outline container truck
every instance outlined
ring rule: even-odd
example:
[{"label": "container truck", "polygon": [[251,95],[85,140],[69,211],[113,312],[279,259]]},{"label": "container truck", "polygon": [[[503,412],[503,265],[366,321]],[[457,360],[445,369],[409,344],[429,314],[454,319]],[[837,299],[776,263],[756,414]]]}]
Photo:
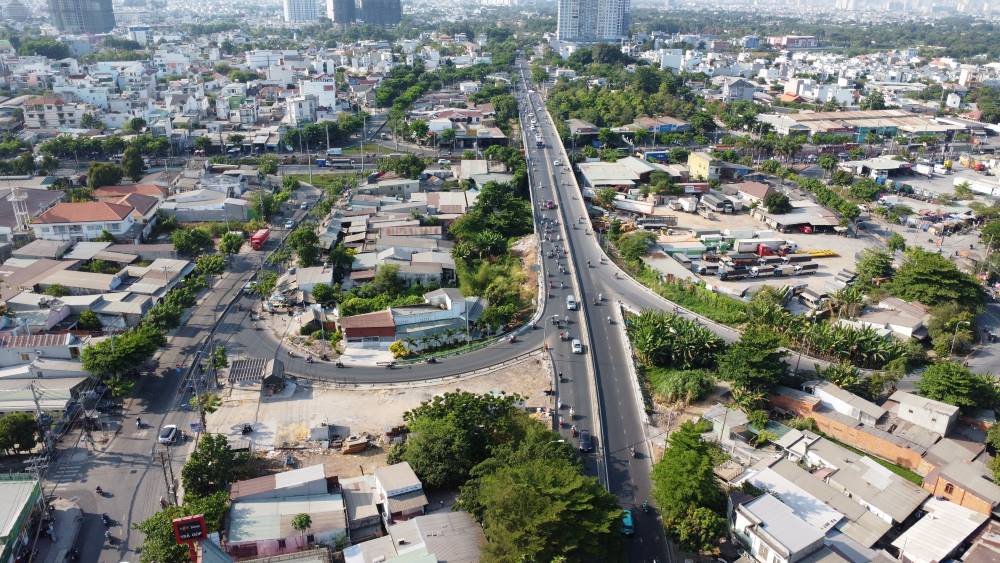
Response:
[{"label": "container truck", "polygon": [[268,239],[270,235],[269,229],[260,229],[254,233],[251,237],[251,247],[255,250],[261,250]]},{"label": "container truck", "polygon": [[752,239],[737,239],[734,243],[734,251],[742,253],[744,252],[757,253],[760,247],[765,246],[773,251],[777,251],[787,246],[791,251],[797,250],[797,244],[781,239]]},{"label": "container truck", "polygon": [[815,263],[806,263],[804,264],[798,264],[794,266],[794,271],[796,275],[807,275],[816,273],[819,265]]},{"label": "container truck", "polygon": [[932,177],[933,173],[933,169],[931,165],[927,164],[917,164],[912,167],[914,172],[928,177]]}]

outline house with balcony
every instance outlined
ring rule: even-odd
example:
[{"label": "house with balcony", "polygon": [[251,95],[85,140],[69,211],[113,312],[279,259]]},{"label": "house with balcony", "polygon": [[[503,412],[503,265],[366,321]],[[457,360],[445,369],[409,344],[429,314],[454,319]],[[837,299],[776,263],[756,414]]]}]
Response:
[{"label": "house with balcony", "polygon": [[137,240],[139,235],[133,207],[126,204],[98,201],[96,202],[80,202],[60,203],[45,211],[32,221],[31,225],[36,237],[40,239],[72,241],[93,240],[101,236],[105,230],[119,240]]}]

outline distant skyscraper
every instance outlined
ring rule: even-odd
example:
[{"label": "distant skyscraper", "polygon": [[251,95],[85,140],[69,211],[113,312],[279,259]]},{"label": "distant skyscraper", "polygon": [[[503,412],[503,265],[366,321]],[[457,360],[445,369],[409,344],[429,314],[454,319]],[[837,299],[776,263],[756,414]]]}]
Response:
[{"label": "distant skyscraper", "polygon": [[401,5],[400,0],[360,0],[360,10],[359,19],[367,24],[378,25],[395,25],[400,23],[401,19]]},{"label": "distant skyscraper", "polygon": [[577,42],[600,41],[615,41],[628,35],[630,12],[630,0],[558,0],[557,39],[564,41]]},{"label": "distant skyscraper", "polygon": [[53,25],[62,32],[73,34],[97,34],[110,32],[115,27],[116,23],[111,0],[47,0]]},{"label": "distant skyscraper", "polygon": [[11,0],[3,9],[3,14],[4,18],[16,21],[27,21],[31,16],[31,10],[18,0]]},{"label": "distant skyscraper", "polygon": [[321,14],[320,8],[318,0],[283,0],[284,21],[289,22],[315,22],[320,18]]},{"label": "distant skyscraper", "polygon": [[348,25],[352,23],[356,20],[356,13],[355,0],[327,0],[327,17],[336,24],[341,24]]}]

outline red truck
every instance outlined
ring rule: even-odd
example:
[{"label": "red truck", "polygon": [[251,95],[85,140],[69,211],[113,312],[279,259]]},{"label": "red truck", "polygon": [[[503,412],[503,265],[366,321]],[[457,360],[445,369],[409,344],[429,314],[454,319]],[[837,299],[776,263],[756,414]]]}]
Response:
[{"label": "red truck", "polygon": [[259,229],[252,235],[250,240],[252,248],[255,250],[261,250],[268,239],[270,235],[269,229]]}]

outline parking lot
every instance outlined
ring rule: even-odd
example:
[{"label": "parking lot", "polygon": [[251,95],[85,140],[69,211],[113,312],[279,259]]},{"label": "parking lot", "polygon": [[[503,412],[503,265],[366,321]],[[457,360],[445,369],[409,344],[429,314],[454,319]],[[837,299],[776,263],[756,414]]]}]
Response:
[{"label": "parking lot", "polygon": [[[722,281],[715,275],[693,275],[711,287],[715,287],[727,293],[738,295],[747,289],[769,284],[777,286],[804,284],[818,292],[832,292],[829,284],[841,269],[853,269],[856,261],[855,255],[865,249],[879,246],[879,238],[863,231],[858,238],[835,234],[819,233],[810,234],[792,233],[779,235],[787,240],[796,243],[801,250],[831,250],[836,256],[814,258],[813,262],[819,265],[818,271],[809,275],[777,277],[764,277]],[[678,225],[674,230],[675,235],[661,235],[657,242],[664,243],[697,240],[689,231],[695,229],[752,229],[758,231],[769,230],[766,225],[745,213],[718,215],[716,220],[711,220],[697,214],[677,212]]]}]

